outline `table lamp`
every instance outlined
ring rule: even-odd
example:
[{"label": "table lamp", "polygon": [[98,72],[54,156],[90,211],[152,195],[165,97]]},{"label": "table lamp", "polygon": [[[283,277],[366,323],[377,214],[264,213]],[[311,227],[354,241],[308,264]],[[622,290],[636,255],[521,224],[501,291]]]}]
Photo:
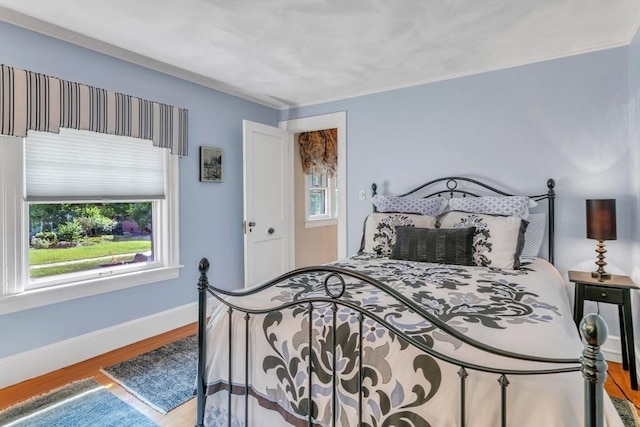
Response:
[{"label": "table lamp", "polygon": [[596,251],[597,255],[597,259],[595,263],[598,267],[597,271],[592,272],[592,277],[597,278],[600,282],[611,278],[611,274],[606,272],[603,267],[608,264],[604,260],[606,251],[604,247],[604,240],[616,240],[617,236],[616,231],[616,199],[596,199],[594,200],[586,200],[586,216],[587,238],[598,240]]}]

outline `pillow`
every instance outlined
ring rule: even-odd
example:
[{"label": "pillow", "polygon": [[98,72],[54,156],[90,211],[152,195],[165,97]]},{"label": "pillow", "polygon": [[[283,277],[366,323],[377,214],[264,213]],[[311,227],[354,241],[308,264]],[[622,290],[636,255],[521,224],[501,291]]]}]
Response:
[{"label": "pillow", "polygon": [[459,265],[475,265],[473,258],[473,242],[475,231],[475,227],[456,229],[439,229],[419,228],[399,225],[396,229],[396,240],[390,258],[404,260]]},{"label": "pillow", "polygon": [[524,246],[520,258],[530,260],[538,257],[543,243],[546,224],[546,213],[534,213],[529,215],[528,220],[527,218],[528,224],[524,237]]},{"label": "pillow", "polygon": [[441,197],[423,198],[388,196],[377,195],[372,198],[372,202],[376,207],[378,212],[389,212],[408,213],[435,216],[441,213],[445,208],[447,204],[447,199]]},{"label": "pillow", "polygon": [[394,246],[397,226],[409,226],[427,228],[435,228],[436,221],[434,217],[422,215],[395,213],[372,213],[366,218],[360,252],[375,254],[382,256],[389,256]]},{"label": "pillow", "polygon": [[438,226],[442,228],[457,228],[476,227],[473,244],[474,250],[473,256],[475,264],[479,266],[492,267],[503,269],[518,269],[520,265],[520,257],[524,244],[524,234],[527,226],[527,222],[518,217],[513,216],[509,217],[451,211],[442,215],[438,220]]},{"label": "pillow", "polygon": [[449,208],[453,211],[460,211],[474,213],[499,215],[510,216],[516,216],[526,220],[529,215],[529,209],[531,200],[527,197],[523,196],[506,196],[502,197],[492,196],[487,196],[483,197],[463,197],[451,198],[449,201]]}]

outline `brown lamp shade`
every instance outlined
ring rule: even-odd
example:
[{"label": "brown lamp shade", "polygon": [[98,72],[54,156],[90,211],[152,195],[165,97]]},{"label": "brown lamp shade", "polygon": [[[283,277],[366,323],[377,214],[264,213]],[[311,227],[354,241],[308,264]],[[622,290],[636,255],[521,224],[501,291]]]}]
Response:
[{"label": "brown lamp shade", "polygon": [[587,238],[594,239],[599,241],[610,240],[616,240],[617,236],[616,231],[616,199],[597,199],[595,200],[586,200],[586,216]]}]

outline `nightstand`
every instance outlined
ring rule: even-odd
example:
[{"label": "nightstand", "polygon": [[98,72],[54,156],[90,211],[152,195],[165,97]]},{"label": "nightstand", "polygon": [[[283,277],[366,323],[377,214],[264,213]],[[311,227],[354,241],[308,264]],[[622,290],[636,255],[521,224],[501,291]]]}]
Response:
[{"label": "nightstand", "polygon": [[629,370],[632,390],[638,390],[638,385],[636,365],[630,290],[635,289],[640,289],[628,276],[612,275],[610,279],[599,281],[588,272],[569,271],[569,280],[575,284],[574,319],[577,326],[583,317],[584,300],[614,304],[618,305],[623,366],[624,370]]}]

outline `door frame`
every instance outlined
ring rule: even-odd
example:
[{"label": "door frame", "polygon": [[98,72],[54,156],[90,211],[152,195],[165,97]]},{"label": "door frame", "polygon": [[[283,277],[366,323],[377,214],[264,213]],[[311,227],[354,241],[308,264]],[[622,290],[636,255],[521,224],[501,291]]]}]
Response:
[{"label": "door frame", "polygon": [[[342,259],[347,257],[347,199],[346,152],[347,140],[346,111],[332,113],[308,117],[281,121],[278,123],[278,127],[289,131],[289,141],[292,154],[295,141],[295,134],[333,128],[337,128],[338,161],[337,170],[338,178],[337,182],[338,194],[338,207],[339,205],[337,231],[338,233],[337,246],[338,259]],[[290,224],[290,232],[292,237],[291,248],[291,260],[295,259],[295,225],[293,220]],[[292,181],[294,171],[292,167]],[[294,203],[292,199],[291,203],[292,207]]]}]

